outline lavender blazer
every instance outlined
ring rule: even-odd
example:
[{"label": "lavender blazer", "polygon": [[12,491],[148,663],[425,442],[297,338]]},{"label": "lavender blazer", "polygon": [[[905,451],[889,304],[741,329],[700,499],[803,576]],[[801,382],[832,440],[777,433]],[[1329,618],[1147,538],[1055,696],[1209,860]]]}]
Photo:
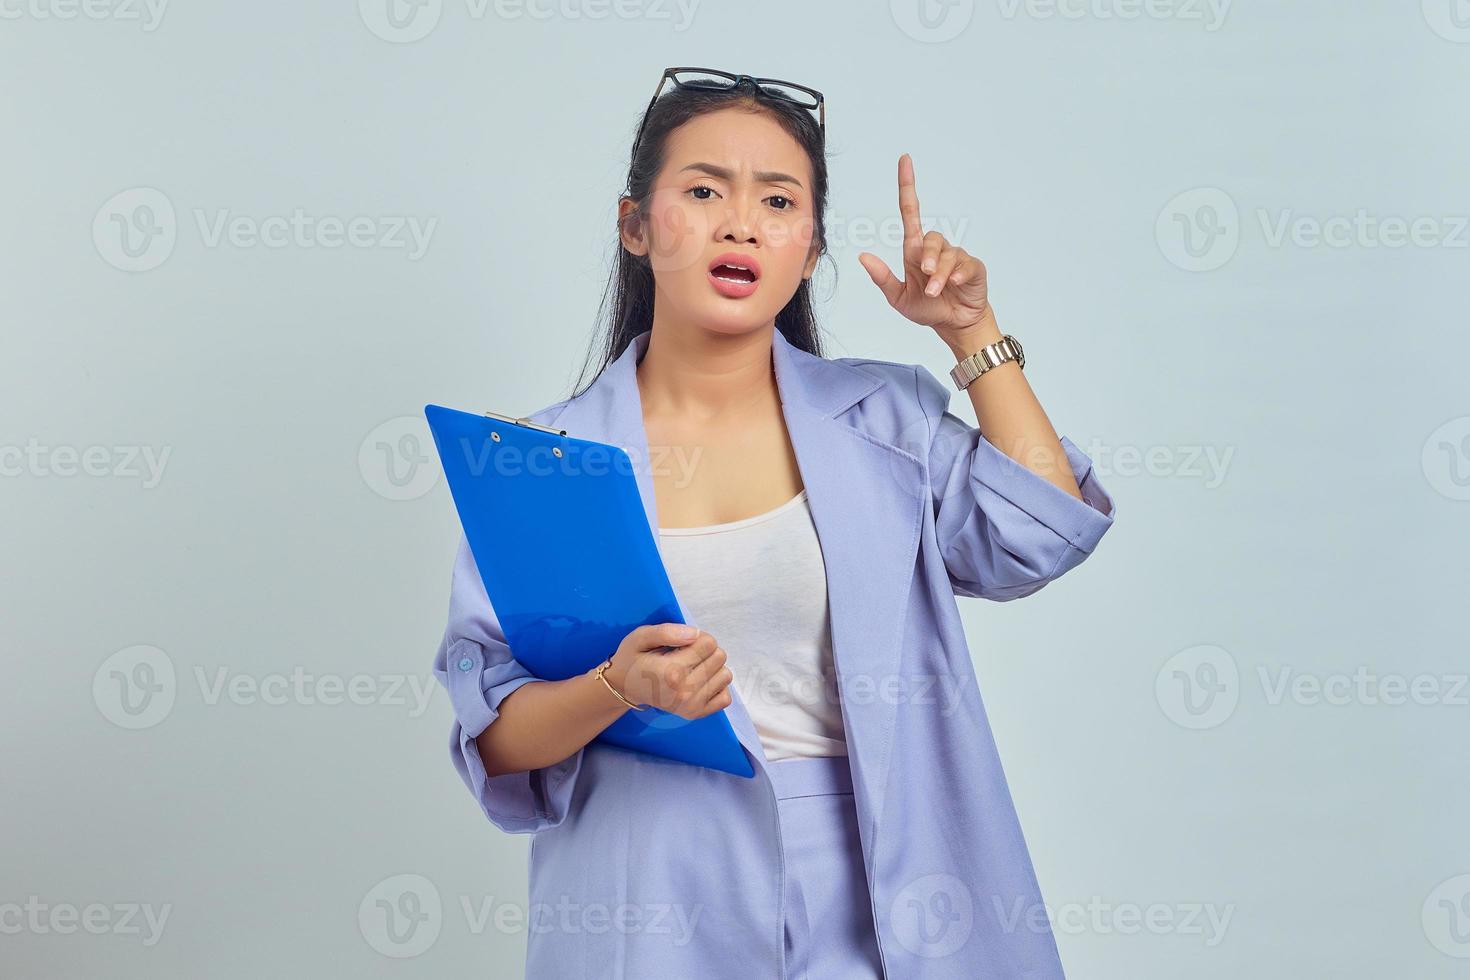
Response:
[{"label": "lavender blazer", "polygon": [[[952,390],[922,366],[862,358],[819,359],[774,332],[774,375],[826,565],[832,637],[864,860],[886,976],[905,979],[1062,978],[1058,952],[977,686],[955,597],[1011,600],[1031,594],[1086,559],[1113,522],[1113,501],[1069,438],[1060,439],[1086,502],[1069,495],[1005,455],[947,408]],[[511,692],[535,679],[513,659],[462,536],[452,580],[449,620],[433,667],[454,705],[450,751],[454,765],[488,820],[505,832],[531,834],[528,979],[702,977],[718,980],[788,977],[783,950],[783,864],[779,821],[763,750],[740,694],[726,711],[757,775],[745,778],[594,744],[547,768],[487,778],[474,743]],[[635,367],[652,335],[646,330],[581,395],[544,408],[529,418],[624,448],[633,461],[650,528],[658,525]]]}]

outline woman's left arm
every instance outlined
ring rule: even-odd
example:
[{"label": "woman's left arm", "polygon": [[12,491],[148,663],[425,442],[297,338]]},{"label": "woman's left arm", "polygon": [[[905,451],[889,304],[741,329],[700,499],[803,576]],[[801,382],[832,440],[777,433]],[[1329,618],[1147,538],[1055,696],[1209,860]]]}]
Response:
[{"label": "woman's left arm", "polygon": [[[900,157],[898,175],[899,207],[904,228],[903,257],[905,280],[899,281],[879,257],[864,252],[858,257],[891,306],[909,320],[931,327],[959,360],[1003,338],[988,299],[987,272],[983,263],[946,239],[937,230],[923,234],[911,158],[906,154]],[[992,445],[1071,496],[1084,499],[1060,439],[1016,361],[1007,361],[985,372],[965,389],[975,410],[979,428]]]},{"label": "woman's left arm", "polygon": [[[986,371],[966,388],[979,428],[971,427],[947,410],[951,388],[917,365],[916,385],[931,432],[928,462],[935,501],[937,538],[957,594],[1007,600],[1030,594],[1084,560],[1112,523],[1114,502],[1100,484],[1085,453],[1057,434],[1017,363],[1010,360]],[[922,233],[911,159],[905,154],[899,161],[899,203],[904,225],[904,280],[900,282],[879,258],[866,252],[858,257],[891,306],[910,320],[931,327],[959,360],[1002,338],[988,299],[987,275],[983,263],[934,232]]]}]

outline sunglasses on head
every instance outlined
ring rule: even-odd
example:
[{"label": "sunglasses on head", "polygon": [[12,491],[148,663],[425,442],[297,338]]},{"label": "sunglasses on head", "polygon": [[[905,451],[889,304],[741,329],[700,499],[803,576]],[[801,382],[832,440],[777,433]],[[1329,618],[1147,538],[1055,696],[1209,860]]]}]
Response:
[{"label": "sunglasses on head", "polygon": [[666,83],[672,83],[675,88],[684,88],[723,91],[731,90],[744,86],[760,90],[765,96],[786,101],[817,112],[820,134],[825,142],[825,105],[822,93],[811,88],[782,80],[727,73],[717,69],[686,67],[665,69],[642,120],[633,144],[632,156],[636,154],[650,111],[660,95]]}]

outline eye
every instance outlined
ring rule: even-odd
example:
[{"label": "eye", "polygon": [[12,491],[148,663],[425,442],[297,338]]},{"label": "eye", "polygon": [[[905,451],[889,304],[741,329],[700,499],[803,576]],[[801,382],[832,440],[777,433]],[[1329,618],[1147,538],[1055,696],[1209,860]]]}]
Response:
[{"label": "eye", "polygon": [[795,201],[782,195],[773,195],[765,200],[772,202],[778,201],[783,202],[783,206],[777,207],[777,210],[789,210],[795,207]]},{"label": "eye", "polygon": [[687,191],[687,193],[694,195],[697,200],[709,200],[709,196],[701,196],[696,192],[705,191],[712,195],[715,193],[715,189],[706,185],[696,185]]}]

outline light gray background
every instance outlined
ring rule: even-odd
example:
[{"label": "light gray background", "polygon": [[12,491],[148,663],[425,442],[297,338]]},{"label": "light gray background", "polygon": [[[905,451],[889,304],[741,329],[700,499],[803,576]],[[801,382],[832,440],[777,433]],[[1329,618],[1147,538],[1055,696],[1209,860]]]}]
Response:
[{"label": "light gray background", "polygon": [[[1086,978],[1462,977],[1470,955],[1465,598],[1470,434],[1465,301],[1470,11],[1463,2],[1136,3],[740,4],[502,5],[433,0],[394,28],[382,0],[294,3],[61,6],[67,0],[0,0],[0,167],[5,203],[0,229],[0,418],[4,781],[0,828],[0,971],[7,977],[519,976],[528,838],[504,836],[483,820],[449,765],[449,705],[429,671],[444,619],[457,518],[432,463],[412,468],[417,417],[424,402],[525,413],[564,397],[585,351],[612,250],[615,201],[636,120],[666,64],[702,64],[804,81],[828,95],[834,256],[817,275],[831,352],[950,367],[945,346],[887,308],[855,258],[866,247],[897,263],[896,159],[913,153],[924,219],[988,262],[1000,323],[1026,343],[1029,376],[1057,428],[1091,453],[1118,503],[1117,525],[1081,569],[1022,603],[961,602],[984,694],[1068,971]],[[314,222],[362,219],[371,243],[325,248],[322,235],[271,247],[240,235],[298,209]],[[409,891],[443,906],[406,945],[387,934],[375,902]],[[354,704],[274,685],[295,672],[359,692]],[[1312,238],[1310,223],[1360,215],[1337,245]],[[432,230],[420,255],[391,230],[405,216]],[[161,230],[128,257],[117,219]],[[152,936],[141,909],[169,916]],[[243,231],[212,238],[222,214]]]}]

